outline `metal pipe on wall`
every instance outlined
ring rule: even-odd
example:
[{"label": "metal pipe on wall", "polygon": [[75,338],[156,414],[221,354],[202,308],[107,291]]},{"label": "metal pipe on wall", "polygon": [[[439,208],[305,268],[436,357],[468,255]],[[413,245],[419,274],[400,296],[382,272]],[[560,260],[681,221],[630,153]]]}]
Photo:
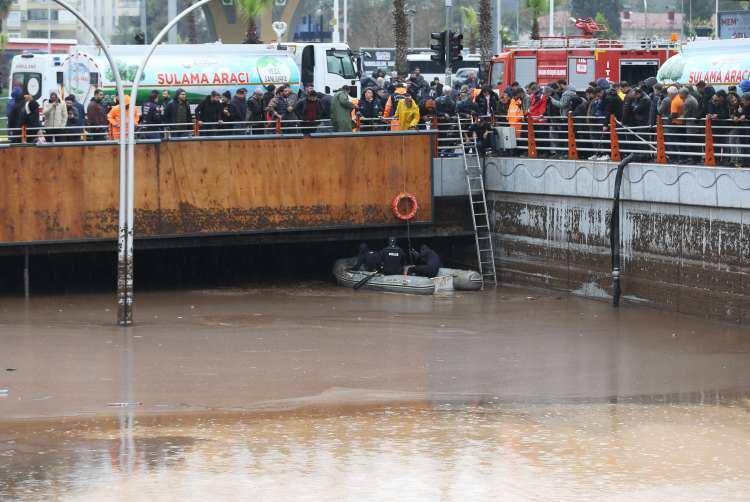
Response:
[{"label": "metal pipe on wall", "polygon": [[[117,271],[118,283],[118,324],[125,326],[132,324],[132,274],[127,277],[128,263],[132,263],[132,248],[130,248],[130,255],[128,255],[126,244],[127,240],[127,204],[128,194],[126,180],[128,176],[126,158],[126,132],[122,122],[125,115],[121,114],[119,145],[119,211],[118,234],[118,267]],[[125,97],[124,89],[121,77],[114,60],[103,38],[90,22],[77,10],[64,0],[52,0],[70,12],[89,30],[104,53],[111,68],[114,76],[117,92],[120,103],[124,103]]]}]

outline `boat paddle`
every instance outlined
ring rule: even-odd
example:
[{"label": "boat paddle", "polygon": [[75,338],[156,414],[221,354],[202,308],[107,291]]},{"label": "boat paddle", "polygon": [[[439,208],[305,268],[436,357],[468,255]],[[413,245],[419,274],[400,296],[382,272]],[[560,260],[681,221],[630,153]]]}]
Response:
[{"label": "boat paddle", "polygon": [[354,285],[353,289],[358,290],[365,286],[369,280],[373,278],[373,277],[381,272],[382,268],[378,268],[377,270],[363,279],[358,282],[358,283]]}]

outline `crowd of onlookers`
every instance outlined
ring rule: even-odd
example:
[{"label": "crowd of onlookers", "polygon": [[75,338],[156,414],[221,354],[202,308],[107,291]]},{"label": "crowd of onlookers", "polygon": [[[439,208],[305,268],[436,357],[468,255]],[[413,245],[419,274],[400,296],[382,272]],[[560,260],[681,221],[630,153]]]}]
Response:
[{"label": "crowd of onlookers", "polygon": [[[482,84],[472,72],[460,85],[444,86],[437,78],[428,83],[417,67],[410,76],[386,78],[385,72],[376,71],[361,80],[361,95],[353,96],[353,90],[345,86],[333,95],[317,92],[312,85],[305,85],[296,92],[288,85],[257,87],[251,95],[242,87],[234,94],[213,92],[195,104],[181,88],[174,93],[153,91],[135,112],[139,139],[159,139],[194,135],[197,128],[202,136],[245,134],[336,132],[379,130],[412,130],[424,125],[455,135],[455,115],[473,118],[472,130],[489,145],[493,125],[500,123],[514,128],[519,139],[525,134],[528,118],[533,119],[540,155],[552,157],[564,154],[567,146],[567,116],[573,114],[578,148],[588,158],[602,160],[608,158],[610,117],[615,116],[622,148],[644,152],[643,156],[652,155],[658,116],[665,127],[667,148],[671,162],[697,163],[702,155],[705,117],[712,118],[718,163],[729,165],[750,165],[744,154],[750,128],[750,80],[719,90],[700,82],[693,86],[661,85],[652,77],[632,87],[627,81],[615,83],[602,78],[579,90],[563,79],[548,85],[529,84],[525,88],[515,83],[502,90]],[[119,136],[120,108],[116,98],[97,89],[86,110],[71,94],[62,100],[53,92],[41,106],[31,97],[14,88],[7,110],[11,141],[21,142],[20,128],[25,125],[27,142],[69,141],[115,139]],[[126,95],[125,109],[131,105]]]}]

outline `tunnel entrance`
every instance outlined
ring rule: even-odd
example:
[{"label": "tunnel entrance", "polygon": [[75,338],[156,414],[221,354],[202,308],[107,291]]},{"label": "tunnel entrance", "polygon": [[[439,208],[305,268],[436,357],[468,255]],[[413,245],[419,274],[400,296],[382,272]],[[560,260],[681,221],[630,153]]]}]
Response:
[{"label": "tunnel entrance", "polygon": [[[355,255],[360,242],[366,242],[372,249],[380,249],[386,245],[384,239],[321,242],[223,246],[135,250],[135,291],[180,288],[202,288],[264,285],[305,281],[333,281],[331,270],[335,259]],[[95,252],[30,254],[29,259],[29,279],[31,294],[99,293],[116,290],[116,253],[112,250]],[[410,241],[415,249],[425,243],[437,250],[446,265],[476,266],[472,261],[472,239],[466,237],[444,238],[414,238]],[[0,257],[0,295],[18,295],[24,293],[24,254]],[[408,246],[407,238],[399,239],[399,244],[406,250]]]}]

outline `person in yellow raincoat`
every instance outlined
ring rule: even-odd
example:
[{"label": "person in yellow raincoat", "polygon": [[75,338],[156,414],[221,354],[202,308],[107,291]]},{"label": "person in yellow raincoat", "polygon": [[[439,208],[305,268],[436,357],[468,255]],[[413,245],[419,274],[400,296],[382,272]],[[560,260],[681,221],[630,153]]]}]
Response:
[{"label": "person in yellow raincoat", "polygon": [[[115,140],[119,140],[120,136],[120,126],[121,116],[120,105],[118,104],[111,109],[107,116],[108,121],[110,125],[110,139]],[[125,95],[125,111],[124,124],[127,129],[127,115],[131,100],[129,95]],[[136,106],[135,115],[135,125],[139,124],[140,120],[140,111]]]},{"label": "person in yellow raincoat", "polygon": [[396,111],[395,116],[399,123],[399,127],[401,131],[410,130],[415,130],[420,120],[420,111],[419,107],[413,99],[411,95],[406,95],[403,100],[399,102]]},{"label": "person in yellow raincoat", "polygon": [[510,125],[515,129],[517,138],[521,138],[522,123],[524,115],[522,100],[520,97],[512,97],[508,106],[507,118]]}]

